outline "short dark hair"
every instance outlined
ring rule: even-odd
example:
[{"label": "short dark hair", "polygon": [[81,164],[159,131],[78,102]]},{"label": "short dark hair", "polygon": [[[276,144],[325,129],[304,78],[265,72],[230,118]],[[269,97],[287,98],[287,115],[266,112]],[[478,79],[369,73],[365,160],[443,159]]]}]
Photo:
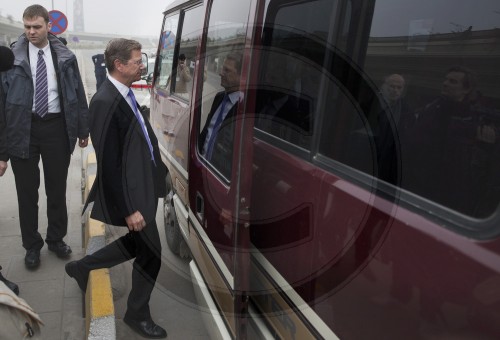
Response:
[{"label": "short dark hair", "polygon": [[104,52],[105,59],[105,63],[107,68],[110,73],[115,70],[114,61],[117,60],[126,63],[131,57],[131,53],[135,50],[142,50],[142,45],[137,41],[128,39],[118,38],[109,41]]},{"label": "short dark hair", "polygon": [[179,60],[186,60],[186,56],[184,54],[180,54],[179,56]]},{"label": "short dark hair", "polygon": [[478,81],[477,73],[474,71],[466,67],[459,65],[458,65],[450,67],[446,72],[446,75],[452,72],[464,73],[463,84],[463,86],[467,89],[473,90],[476,89]]},{"label": "short dark hair", "polygon": [[42,17],[46,23],[49,23],[49,15],[47,9],[40,5],[37,4],[27,7],[23,13],[23,19],[25,18],[29,18]]}]

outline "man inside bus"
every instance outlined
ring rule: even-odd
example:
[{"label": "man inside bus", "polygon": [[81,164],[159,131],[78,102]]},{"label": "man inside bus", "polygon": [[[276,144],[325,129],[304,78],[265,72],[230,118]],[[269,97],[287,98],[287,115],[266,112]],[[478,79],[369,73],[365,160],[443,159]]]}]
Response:
[{"label": "man inside bus", "polygon": [[204,157],[227,178],[230,178],[232,159],[235,117],[239,103],[243,100],[243,93],[238,91],[240,80],[242,56],[239,52],[231,52],[226,56],[220,73],[221,81],[221,86],[225,89],[215,95],[206,123],[200,134],[199,143],[199,148]]}]

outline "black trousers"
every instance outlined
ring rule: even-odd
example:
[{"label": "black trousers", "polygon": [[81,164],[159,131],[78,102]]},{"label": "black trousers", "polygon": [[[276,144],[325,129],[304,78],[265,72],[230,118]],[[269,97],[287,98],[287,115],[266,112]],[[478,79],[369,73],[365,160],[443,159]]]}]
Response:
[{"label": "black trousers", "polygon": [[134,258],[132,274],[132,287],[127,300],[127,308],[126,317],[140,321],[146,320],[151,318],[149,306],[149,300],[157,278],[161,265],[161,244],[157,227],[156,222],[152,222],[139,232],[132,231],[104,247],[92,254],[86,256],[77,262],[79,267],[86,272],[96,269],[105,268],[109,268]]},{"label": "black trousers", "polygon": [[36,117],[32,118],[29,152],[29,159],[11,157],[11,164],[14,175],[18,199],[19,215],[23,246],[26,249],[42,249],[44,242],[38,230],[38,207],[40,179],[39,160],[42,159],[47,200],[47,216],[48,222],[46,238],[46,243],[61,241],[66,236],[68,220],[66,201],[66,185],[70,158],[69,143],[63,117],[60,115],[47,121]]}]

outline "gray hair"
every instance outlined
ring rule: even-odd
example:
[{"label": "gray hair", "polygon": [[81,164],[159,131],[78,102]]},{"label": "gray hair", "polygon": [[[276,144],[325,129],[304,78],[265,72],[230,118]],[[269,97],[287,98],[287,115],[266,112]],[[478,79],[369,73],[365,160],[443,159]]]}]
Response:
[{"label": "gray hair", "polygon": [[137,41],[128,39],[118,38],[109,41],[107,45],[104,53],[105,57],[105,63],[107,68],[110,73],[115,70],[114,61],[119,60],[120,62],[125,63],[131,58],[132,51],[137,50],[142,50],[142,45]]},{"label": "gray hair", "polygon": [[242,64],[242,53],[238,51],[234,51],[225,56],[225,60],[231,60],[235,62],[235,66],[239,74],[240,72],[241,74]]}]

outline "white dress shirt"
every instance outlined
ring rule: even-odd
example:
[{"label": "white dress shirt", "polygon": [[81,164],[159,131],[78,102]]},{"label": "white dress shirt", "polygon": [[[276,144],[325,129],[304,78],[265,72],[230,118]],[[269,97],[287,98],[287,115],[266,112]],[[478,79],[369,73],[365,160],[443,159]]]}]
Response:
[{"label": "white dress shirt", "polygon": [[[42,49],[44,53],[43,57],[46,64],[47,75],[48,95],[48,113],[57,113],[61,112],[57,80],[57,76],[53,61],[49,43]],[[38,51],[41,50],[30,42],[29,41],[29,52],[30,66],[32,74],[33,87],[35,90],[33,96],[32,112],[35,112],[35,104],[36,82],[36,73],[38,58]]]},{"label": "white dress shirt", "polygon": [[[108,75],[108,78],[113,84],[124,98],[134,113],[135,116],[135,110],[139,110],[136,106],[134,109],[134,103],[133,105],[132,100],[129,95],[128,97],[129,88],[125,85],[111,76],[112,75]],[[145,124],[142,114],[139,114],[139,119],[141,120],[142,124]],[[149,134],[147,130],[148,129],[145,130],[149,139]]]}]

